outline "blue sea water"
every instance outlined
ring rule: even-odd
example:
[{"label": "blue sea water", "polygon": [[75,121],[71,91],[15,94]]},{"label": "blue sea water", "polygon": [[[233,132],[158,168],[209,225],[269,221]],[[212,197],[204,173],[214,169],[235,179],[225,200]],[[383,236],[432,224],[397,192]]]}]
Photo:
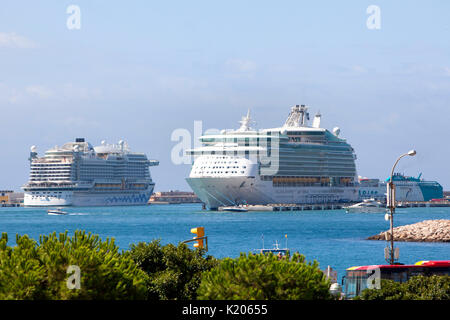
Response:
[{"label": "blue sea water", "polygon": [[[318,260],[321,269],[325,269],[329,265],[338,271],[339,280],[344,274],[347,267],[359,265],[385,264],[384,253],[385,241],[372,241],[364,239],[388,229],[390,224],[384,220],[384,214],[347,214],[344,210],[263,212],[223,212],[202,210],[200,204],[185,204],[181,205],[156,205],[132,207],[82,207],[64,208],[70,214],[63,216],[49,216],[44,208],[0,208],[0,232],[8,232],[10,246],[15,244],[15,234],[26,235],[38,241],[39,235],[69,231],[69,235],[78,229],[88,231],[100,235],[101,239],[114,238],[117,245],[127,251],[132,243],[147,242],[159,238],[163,244],[171,243],[175,244],[193,237],[189,230],[194,227],[203,226],[208,237],[209,254],[218,258],[239,256],[240,252],[249,252],[263,247],[272,248],[276,240],[282,248],[286,246],[292,251],[297,251],[305,255],[307,260]],[[426,243],[396,242],[396,246],[400,248],[400,262],[409,264],[422,260],[439,260],[450,259],[450,243]],[[394,226],[404,225],[431,219],[450,219],[450,208],[406,208],[397,210],[394,219]]]}]

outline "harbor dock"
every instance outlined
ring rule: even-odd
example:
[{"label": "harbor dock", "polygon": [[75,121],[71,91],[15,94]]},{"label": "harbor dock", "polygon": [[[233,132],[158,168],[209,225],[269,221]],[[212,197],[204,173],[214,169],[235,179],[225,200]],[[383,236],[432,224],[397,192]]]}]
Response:
[{"label": "harbor dock", "polygon": [[0,207],[23,207],[23,204],[17,203],[2,203],[1,202]]},{"label": "harbor dock", "polygon": [[[278,204],[256,205],[249,205],[244,207],[249,211],[295,211],[328,210],[338,210],[350,205],[357,203],[355,202],[351,202],[347,203],[337,203],[315,204]],[[433,201],[419,202],[400,202],[397,204],[397,208],[429,207],[450,207],[450,201]],[[222,211],[220,206],[218,211]]]},{"label": "harbor dock", "polygon": [[179,190],[171,191],[165,192],[156,192],[152,194],[147,204],[171,204],[194,203],[201,203],[201,200],[197,197],[195,193],[191,192],[177,191]]},{"label": "harbor dock", "polygon": [[[332,203],[334,204],[270,204],[267,206],[272,208],[271,212],[272,211],[297,211],[318,210],[332,210],[341,209],[348,204],[338,204]],[[248,210],[251,211],[251,209]]]}]

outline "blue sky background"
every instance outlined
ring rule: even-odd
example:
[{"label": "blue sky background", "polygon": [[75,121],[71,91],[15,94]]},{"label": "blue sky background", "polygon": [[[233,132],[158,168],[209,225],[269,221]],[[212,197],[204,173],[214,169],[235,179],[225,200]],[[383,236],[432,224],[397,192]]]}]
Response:
[{"label": "blue sky background", "polygon": [[[84,137],[97,146],[102,139],[112,143],[125,138],[133,150],[147,153],[149,157],[160,160],[160,166],[151,169],[157,190],[190,189],[184,179],[189,173],[190,165],[173,165],[169,154],[176,144],[169,139],[174,129],[185,128],[193,132],[194,120],[203,120],[203,128],[236,128],[241,117],[250,108],[257,128],[276,127],[284,123],[291,106],[297,104],[310,105],[312,115],[319,109],[322,114],[322,126],[330,129],[339,125],[341,133],[356,150],[358,175],[385,179],[398,155],[414,147],[418,153],[416,157],[403,159],[398,166],[399,171],[415,176],[422,172],[424,178],[439,181],[446,190],[450,189],[450,130],[450,1],[189,1],[101,1],[97,0],[37,1],[3,0],[0,6],[0,189],[18,189],[28,178],[28,154],[30,145],[36,145],[41,153],[54,145],[60,145],[77,137]],[[81,8],[81,30],[68,30],[66,8],[73,3]],[[369,30],[366,26],[368,5],[378,5],[381,10],[381,30]]]}]

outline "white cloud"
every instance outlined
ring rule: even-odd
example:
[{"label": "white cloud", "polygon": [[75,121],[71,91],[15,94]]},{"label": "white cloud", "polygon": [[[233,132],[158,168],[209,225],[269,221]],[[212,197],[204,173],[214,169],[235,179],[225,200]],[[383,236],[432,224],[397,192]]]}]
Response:
[{"label": "white cloud", "polygon": [[229,59],[225,61],[225,73],[226,77],[234,79],[253,79],[256,71],[257,71],[257,65],[254,61],[250,60],[240,59]]},{"label": "white cloud", "polygon": [[80,129],[81,128],[97,128],[101,126],[100,122],[94,119],[88,119],[84,117],[80,116],[68,116],[70,117],[65,117],[61,122],[64,127]]},{"label": "white cloud", "polygon": [[196,79],[187,77],[175,76],[165,76],[158,79],[160,87],[164,89],[173,90],[179,92],[188,92],[194,90],[201,90],[206,89],[208,85],[207,81],[200,79]]},{"label": "white cloud", "polygon": [[60,102],[72,100],[97,100],[103,98],[102,90],[98,88],[87,88],[74,85],[69,83],[70,84],[55,85],[51,86],[39,84],[32,84],[21,87],[16,87],[10,86],[0,83],[0,103],[6,103],[15,104],[15,105],[41,101],[47,101]]},{"label": "white cloud", "polygon": [[450,76],[450,67],[445,67],[443,68],[444,74],[444,75],[449,76]]},{"label": "white cloud", "polygon": [[13,32],[5,33],[7,32],[0,32],[0,48],[4,47],[5,48],[34,48],[37,46],[35,42],[23,36],[17,34]]},{"label": "white cloud", "polygon": [[355,73],[359,73],[359,74],[363,73],[367,73],[367,69],[364,67],[359,65],[355,65],[351,67],[351,70],[355,72]]},{"label": "white cloud", "polygon": [[40,85],[30,85],[25,88],[26,91],[29,95],[44,99],[47,99],[52,97],[53,96],[53,92],[51,90],[44,86]]},{"label": "white cloud", "polygon": [[63,85],[61,88],[57,89],[60,91],[60,98],[64,99],[68,99],[72,100],[73,99],[80,100],[97,99],[101,98],[102,94],[101,90],[97,88],[88,88],[75,85],[71,83]]},{"label": "white cloud", "polygon": [[233,71],[242,72],[252,72],[256,70],[257,66],[255,62],[250,60],[234,59],[230,59],[226,61],[226,65]]}]

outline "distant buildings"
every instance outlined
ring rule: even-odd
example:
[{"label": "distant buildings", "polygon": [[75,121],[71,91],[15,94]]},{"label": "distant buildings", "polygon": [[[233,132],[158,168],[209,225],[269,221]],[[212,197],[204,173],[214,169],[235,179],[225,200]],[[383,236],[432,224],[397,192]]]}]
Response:
[{"label": "distant buildings", "polygon": [[23,204],[24,194],[20,192],[15,192],[11,190],[0,190],[0,206],[8,206],[12,205],[16,206]]},{"label": "distant buildings", "polygon": [[148,202],[150,204],[170,204],[193,203],[201,203],[201,200],[193,192],[173,191],[166,192],[157,192],[153,194],[150,198]]},{"label": "distant buildings", "polygon": [[10,190],[0,190],[0,203],[4,204],[5,203],[9,203],[9,195],[14,192]]}]

